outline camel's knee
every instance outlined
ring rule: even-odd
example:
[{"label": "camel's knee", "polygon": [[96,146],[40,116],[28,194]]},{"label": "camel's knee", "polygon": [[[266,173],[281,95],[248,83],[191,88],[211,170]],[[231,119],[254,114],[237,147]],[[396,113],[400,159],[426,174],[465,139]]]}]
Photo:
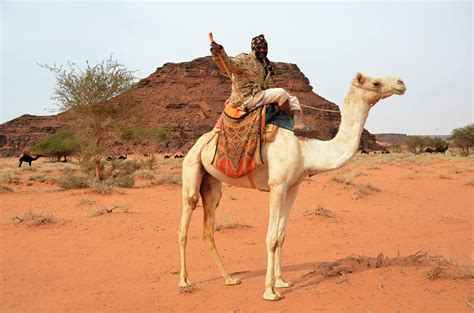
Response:
[{"label": "camel's knee", "polygon": [[276,239],[269,239],[271,240],[267,240],[267,249],[272,252],[276,251],[276,249],[278,245],[278,240]]},{"label": "camel's knee", "polygon": [[195,209],[198,203],[200,197],[198,193],[192,193],[192,194],[185,196],[184,202],[193,210]]}]

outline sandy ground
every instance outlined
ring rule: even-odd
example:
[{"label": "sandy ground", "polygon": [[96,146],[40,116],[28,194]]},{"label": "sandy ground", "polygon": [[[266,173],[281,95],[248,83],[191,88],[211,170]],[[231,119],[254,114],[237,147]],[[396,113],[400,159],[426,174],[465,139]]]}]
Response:
[{"label": "sandy ground", "polygon": [[[16,168],[16,159],[2,159],[3,191],[0,195],[0,312],[125,311],[243,311],[392,312],[474,312],[474,279],[461,278],[464,274],[454,271],[442,271],[432,280],[434,264],[426,261],[406,263],[405,258],[420,251],[429,253],[424,259],[439,255],[453,264],[468,266],[472,270],[474,263],[473,241],[474,159],[426,156],[407,156],[362,155],[344,169],[312,177],[303,183],[289,221],[283,255],[285,277],[295,283],[293,287],[280,290],[285,298],[275,303],[262,300],[266,266],[265,239],[268,215],[268,194],[246,189],[224,186],[222,199],[217,214],[217,225],[223,229],[215,233],[217,246],[225,264],[243,283],[236,286],[226,286],[202,240],[202,208],[198,207],[194,213],[189,232],[188,249],[188,271],[195,288],[185,293],[177,287],[179,279],[179,254],[177,233],[181,212],[181,190],[179,185],[152,185],[141,179],[135,187],[104,195],[86,189],[62,190],[51,180],[29,179],[40,173],[53,177],[63,173],[45,160],[38,160],[29,167]],[[323,264],[351,256],[371,264],[357,267],[345,275],[323,276],[318,271]],[[36,226],[18,222],[29,211],[55,218],[55,223]],[[384,256],[381,267],[375,268],[375,259],[382,251]],[[117,207],[112,213],[96,215],[101,209]],[[167,166],[165,162],[161,162],[155,173]],[[179,161],[173,160],[174,168]]]}]

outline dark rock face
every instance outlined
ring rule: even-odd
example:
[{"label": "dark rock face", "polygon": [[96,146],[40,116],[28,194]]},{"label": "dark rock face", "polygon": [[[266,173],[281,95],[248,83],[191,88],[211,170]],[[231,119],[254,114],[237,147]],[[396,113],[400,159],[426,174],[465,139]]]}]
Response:
[{"label": "dark rock face", "polygon": [[[188,151],[199,136],[212,129],[223,109],[225,100],[229,97],[231,89],[231,83],[229,78],[218,70],[210,57],[202,57],[189,62],[177,63],[166,63],[148,77],[140,80],[134,90],[134,101],[138,101],[147,115],[143,122],[147,127],[160,126],[167,130],[169,139],[163,141],[153,146],[149,143],[143,142],[140,146],[121,144],[121,153],[140,153],[144,151],[151,152],[150,149],[163,152]],[[53,133],[59,128],[67,125],[67,121],[59,115],[51,116],[37,116],[26,115],[0,125],[0,153],[21,153],[23,148],[33,146],[49,134]],[[314,93],[309,81],[295,64],[276,62],[276,75],[273,86],[283,88],[293,95],[297,96],[302,104],[324,109],[339,110],[338,106]],[[307,123],[318,130],[320,134],[320,139],[328,140],[334,137],[337,132],[340,122],[340,114],[336,113],[319,111],[303,108]],[[369,146],[375,143],[375,138],[364,130],[361,146]],[[118,96],[111,101],[117,101],[122,105],[127,105],[128,97],[124,96]]]},{"label": "dark rock face", "polygon": [[0,155],[7,156],[13,156],[21,154],[24,148],[31,147],[35,145],[44,138],[49,135],[55,133],[57,129],[64,127],[66,124],[63,119],[61,114],[52,116],[38,116],[26,114],[3,124],[0,124]]}]

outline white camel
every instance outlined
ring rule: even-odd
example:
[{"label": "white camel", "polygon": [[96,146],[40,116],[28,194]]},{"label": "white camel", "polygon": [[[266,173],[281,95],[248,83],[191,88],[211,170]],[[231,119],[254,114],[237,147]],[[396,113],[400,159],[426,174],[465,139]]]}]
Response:
[{"label": "white camel", "polygon": [[274,288],[290,287],[291,283],[283,278],[281,267],[282,246],[285,238],[285,228],[300,185],[305,178],[311,175],[340,168],[350,160],[358,149],[361,136],[370,108],[380,100],[395,94],[402,95],[406,89],[404,82],[397,77],[373,78],[357,73],[351,84],[344,103],[340,127],[336,136],[329,141],[297,137],[290,131],[280,128],[274,141],[263,144],[262,153],[264,164],[254,170],[250,178],[246,176],[235,179],[226,176],[211,165],[215,151],[212,143],[216,137],[214,131],[202,135],[187,154],[183,162],[182,213],[179,235],[181,266],[179,287],[191,286],[186,269],[186,250],[187,233],[192,213],[201,197],[204,214],[204,223],[203,238],[227,285],[239,284],[240,280],[231,276],[224,266],[215,246],[214,234],[215,211],[221,197],[221,182],[231,185],[258,189],[270,192],[269,224],[266,239],[268,261],[263,298],[267,300],[278,300],[282,297]]}]

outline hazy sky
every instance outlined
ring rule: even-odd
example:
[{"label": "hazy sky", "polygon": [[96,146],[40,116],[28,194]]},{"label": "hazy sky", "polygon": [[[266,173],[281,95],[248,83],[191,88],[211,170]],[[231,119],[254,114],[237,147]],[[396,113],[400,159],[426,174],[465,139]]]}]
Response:
[{"label": "hazy sky", "polygon": [[269,60],[295,63],[308,78],[316,93],[341,106],[351,80],[358,70],[372,77],[399,75],[407,84],[407,93],[402,96],[394,96],[379,103],[371,111],[366,127],[372,133],[392,132],[411,134],[450,134],[452,129],[473,123],[473,5],[471,1],[445,2],[354,2],[324,2],[316,1],[294,2],[194,2],[70,1],[0,1],[1,13],[1,123],[25,114],[49,115],[54,105],[50,99],[54,92],[55,80],[54,75],[36,64],[66,64],[69,60],[84,67],[86,59],[93,64],[113,54],[118,61],[136,72],[138,78],[146,77],[167,62],[182,62],[209,55],[208,32],[212,31],[216,41],[222,44],[230,55],[250,51],[250,38],[264,33],[269,43]]}]

